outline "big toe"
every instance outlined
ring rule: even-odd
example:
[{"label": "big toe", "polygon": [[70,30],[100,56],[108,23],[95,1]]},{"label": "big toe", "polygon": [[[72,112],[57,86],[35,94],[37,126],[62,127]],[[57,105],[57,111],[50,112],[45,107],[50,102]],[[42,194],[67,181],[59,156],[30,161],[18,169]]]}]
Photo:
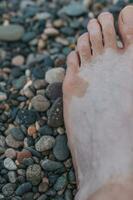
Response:
[{"label": "big toe", "polygon": [[131,45],[133,45],[133,6],[131,5],[127,6],[121,11],[121,12],[119,16],[119,22],[118,22],[120,34],[123,41],[124,46],[127,47]]}]

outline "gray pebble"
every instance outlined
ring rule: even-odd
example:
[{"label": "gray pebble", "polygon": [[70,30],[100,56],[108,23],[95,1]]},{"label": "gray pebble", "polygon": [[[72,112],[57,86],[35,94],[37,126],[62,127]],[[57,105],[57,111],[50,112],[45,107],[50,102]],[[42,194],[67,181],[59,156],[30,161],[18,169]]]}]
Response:
[{"label": "gray pebble", "polygon": [[55,143],[55,141],[54,137],[50,136],[42,136],[39,140],[35,145],[35,147],[37,151],[41,152],[52,149]]},{"label": "gray pebble", "polygon": [[3,186],[2,191],[2,192],[6,197],[11,196],[14,192],[16,185],[11,183],[7,183],[7,184]]},{"label": "gray pebble", "polygon": [[9,133],[11,133],[11,134],[14,138],[15,140],[19,141],[23,141],[25,137],[25,136],[22,130],[19,128],[14,127],[14,128],[9,129]]},{"label": "gray pebble", "polygon": [[31,182],[33,186],[34,185],[38,185],[40,183],[41,179],[41,169],[40,165],[36,164],[32,165],[30,165],[27,169],[26,174],[27,180]]},{"label": "gray pebble", "polygon": [[8,25],[6,26],[0,26],[0,41],[16,41],[21,39],[24,33],[24,28],[22,26],[18,25]]},{"label": "gray pebble", "polygon": [[63,175],[59,177],[54,185],[54,189],[57,191],[59,191],[65,188],[67,184],[67,179],[66,175]]},{"label": "gray pebble", "polygon": [[4,161],[4,167],[9,170],[16,170],[17,168],[16,164],[14,162],[11,158],[6,158]]},{"label": "gray pebble", "polygon": [[18,186],[17,190],[16,191],[16,195],[20,196],[23,195],[23,194],[28,192],[32,190],[32,184],[28,182],[26,182]]},{"label": "gray pebble", "polygon": [[34,97],[33,97],[31,101],[31,103],[33,107],[36,111],[42,112],[46,111],[49,107],[50,106],[50,102],[43,96],[42,95],[38,95]]},{"label": "gray pebble", "polygon": [[65,167],[64,166],[61,162],[54,161],[47,159],[45,160],[41,163],[42,168],[47,171],[54,171],[58,170]]},{"label": "gray pebble", "polygon": [[10,182],[11,183],[15,183],[17,179],[16,174],[16,172],[14,171],[9,171],[8,174],[8,178]]},{"label": "gray pebble", "polygon": [[56,137],[55,144],[53,150],[53,152],[57,160],[62,161],[66,160],[69,156],[69,152],[70,154],[67,144],[67,139],[66,135],[59,135]]}]

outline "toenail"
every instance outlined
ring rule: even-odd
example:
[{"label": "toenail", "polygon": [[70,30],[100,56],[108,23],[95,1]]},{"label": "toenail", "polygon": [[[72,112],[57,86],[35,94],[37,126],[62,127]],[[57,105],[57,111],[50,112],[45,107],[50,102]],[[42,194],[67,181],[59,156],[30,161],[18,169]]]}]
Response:
[{"label": "toenail", "polygon": [[126,24],[133,25],[133,6],[129,6],[125,8],[121,13],[123,23]]}]

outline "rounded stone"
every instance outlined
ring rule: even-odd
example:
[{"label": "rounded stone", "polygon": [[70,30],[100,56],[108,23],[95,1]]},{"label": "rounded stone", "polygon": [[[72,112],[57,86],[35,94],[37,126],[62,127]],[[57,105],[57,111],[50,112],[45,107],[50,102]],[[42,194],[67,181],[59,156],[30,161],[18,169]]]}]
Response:
[{"label": "rounded stone", "polygon": [[11,148],[9,148],[5,151],[5,155],[8,159],[9,158],[13,159],[16,158],[16,154],[17,154],[15,150]]},{"label": "rounded stone", "polygon": [[28,182],[26,182],[18,186],[17,190],[16,191],[16,195],[20,196],[24,194],[25,193],[30,192],[32,189],[32,184]]},{"label": "rounded stone", "polygon": [[39,185],[39,189],[38,187],[39,192],[43,193],[47,191],[49,186],[48,182],[41,182]]},{"label": "rounded stone", "polygon": [[65,175],[63,175],[59,177],[54,185],[54,189],[57,191],[63,190],[66,186],[68,181],[67,180],[67,176]]},{"label": "rounded stone", "polygon": [[46,111],[49,107],[50,106],[50,102],[43,96],[42,95],[38,95],[34,97],[33,97],[31,101],[31,103],[33,107],[36,111],[42,112]]},{"label": "rounded stone", "polygon": [[36,150],[40,152],[46,151],[52,149],[55,143],[55,141],[54,137],[50,136],[42,136],[40,139],[35,145]]},{"label": "rounded stone", "polygon": [[40,183],[41,179],[41,169],[40,165],[36,164],[32,165],[31,165],[27,168],[26,175],[27,180],[31,182],[33,186],[34,185],[38,185]]},{"label": "rounded stone", "polygon": [[22,55],[19,55],[15,56],[12,60],[12,64],[17,66],[25,64],[24,63],[25,59]]},{"label": "rounded stone", "polygon": [[10,41],[8,42],[12,41],[16,41],[21,39],[24,33],[24,28],[22,26],[18,25],[11,25],[5,26],[1,25],[0,28],[0,41]]},{"label": "rounded stone", "polygon": [[4,167],[9,170],[16,170],[17,168],[16,164],[14,162],[11,158],[6,158],[4,161]]},{"label": "rounded stone", "polygon": [[41,164],[42,168],[46,171],[50,171],[53,172],[60,169],[64,168],[64,165],[60,162],[54,161],[47,159],[45,159]]},{"label": "rounded stone", "polygon": [[15,184],[9,183],[7,183],[7,184],[3,186],[2,191],[3,194],[7,197],[11,196],[14,192],[15,188]]},{"label": "rounded stone", "polygon": [[57,36],[59,33],[60,32],[56,29],[52,27],[48,28],[47,27],[44,31],[45,34],[49,36]]},{"label": "rounded stone", "polygon": [[15,183],[17,179],[16,172],[14,171],[9,171],[8,174],[8,178],[10,182],[11,183]]},{"label": "rounded stone", "polygon": [[49,83],[59,82],[63,82],[65,76],[65,72],[64,68],[59,67],[57,68],[53,68],[47,71],[45,75],[45,80]]},{"label": "rounded stone", "polygon": [[49,99],[54,101],[55,100],[59,97],[62,97],[63,93],[62,95],[62,83],[58,82],[54,82],[56,83],[49,84],[46,90],[46,95]]},{"label": "rounded stone", "polygon": [[18,148],[23,146],[23,141],[18,141],[14,139],[14,138],[10,133],[6,138],[6,144],[10,147],[14,148]]},{"label": "rounded stone", "polygon": [[55,144],[53,150],[53,152],[57,160],[62,161],[66,160],[69,156],[70,153],[68,147],[67,143],[67,139],[66,135],[59,135],[56,137]]},{"label": "rounded stone", "polygon": [[19,141],[23,141],[25,137],[25,136],[23,132],[20,128],[12,127],[14,128],[9,129],[9,133],[12,135],[15,140]]},{"label": "rounded stone", "polygon": [[30,151],[24,150],[20,152],[17,152],[17,160],[19,163],[23,163],[22,162],[24,159],[32,157],[32,155]]}]

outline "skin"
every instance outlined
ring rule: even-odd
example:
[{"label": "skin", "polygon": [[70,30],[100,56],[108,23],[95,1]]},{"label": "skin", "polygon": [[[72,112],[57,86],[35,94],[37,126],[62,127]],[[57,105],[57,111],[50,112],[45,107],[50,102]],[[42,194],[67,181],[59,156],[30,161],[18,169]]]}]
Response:
[{"label": "skin", "polygon": [[[133,170],[129,170],[127,161],[131,163],[131,168],[133,169],[133,156],[131,151],[127,156],[128,161],[123,157],[128,151],[128,145],[133,149],[133,142],[131,141],[133,129],[132,123],[133,121],[132,98],[133,96],[131,92],[133,81],[132,83],[133,39],[133,6],[127,6],[120,12],[118,23],[119,29],[119,33],[123,43],[123,49],[117,48],[116,35],[113,16],[109,13],[103,13],[98,16],[98,19],[94,19],[90,20],[87,27],[89,30],[78,38],[76,50],[70,53],[67,60],[67,66],[68,66],[65,79],[63,85],[64,116],[67,132],[69,145],[72,153],[73,162],[74,164],[79,192],[75,198],[77,200],[106,200],[104,199],[113,200],[133,200]],[[106,63],[106,51],[108,54],[108,58],[111,60],[118,58],[119,62],[125,62],[125,66],[127,63],[127,68],[124,68],[124,74],[121,70],[119,66],[115,69],[118,75],[117,78],[110,78],[110,83],[114,89],[113,81],[116,81],[120,86],[116,87],[117,93],[120,93],[120,96],[117,96],[121,107],[120,111],[117,112],[118,105],[116,105],[113,96],[111,101],[113,108],[107,108],[106,112],[105,121],[100,120],[100,125],[104,126],[100,133],[100,131],[96,124],[92,124],[98,132],[94,134],[96,140],[97,134],[101,134],[102,140],[110,146],[110,144],[107,136],[108,132],[108,126],[110,129],[110,133],[115,143],[113,148],[111,146],[110,151],[113,151],[116,143],[116,148],[119,148],[119,145],[123,139],[119,139],[123,133],[124,137],[123,143],[127,148],[124,152],[122,148],[122,155],[120,154],[123,165],[125,165],[124,171],[122,171],[121,162],[119,165],[119,154],[117,162],[120,167],[120,174],[113,172],[113,165],[109,170],[108,168],[104,169],[104,164],[108,158],[104,158],[100,155],[96,164],[104,160],[102,171],[96,172],[97,166],[90,172],[91,174],[96,173],[96,177],[100,177],[100,173],[104,173],[106,171],[111,174],[113,178],[107,177],[104,183],[101,183],[95,191],[87,193],[87,182],[85,182],[86,192],[81,195],[80,191],[84,190],[83,179],[81,175],[88,173],[89,175],[89,170],[87,160],[91,163],[91,159],[82,145],[83,144],[90,144],[91,134],[91,127],[87,127],[88,131],[85,136],[85,140],[82,136],[84,125],[80,131],[80,125],[76,120],[78,117],[78,113],[81,113],[81,123],[86,120],[81,107],[83,102],[89,110],[88,113],[92,110],[89,106],[89,101],[88,97],[92,98],[91,94],[95,95],[92,85],[96,84],[101,92],[96,96],[99,98],[103,97],[102,90],[102,83],[108,91],[108,87],[102,80],[98,82],[94,81],[96,76],[100,77],[102,72],[95,72],[91,70],[91,63],[96,59],[100,66],[102,58],[103,68],[103,72],[109,73],[105,67]],[[120,122],[122,124],[120,128],[116,130],[112,125],[113,124],[107,114],[112,114],[113,109],[115,113],[115,116],[119,116]],[[113,162],[115,152],[109,152],[108,147],[102,147],[104,152],[108,151],[110,154]],[[86,66],[88,69],[88,76],[82,76],[80,71],[84,71]],[[99,142],[93,149],[93,156],[95,157],[98,150]],[[122,100],[125,94],[128,106],[123,107]],[[109,61],[107,67],[110,69],[115,64],[111,64]],[[96,113],[92,112],[95,119],[98,117]],[[100,105],[97,99],[97,107],[100,108]],[[91,185],[89,187],[89,176],[88,179],[88,192]],[[98,66],[94,63],[94,69]],[[101,112],[101,119],[104,115]],[[113,50],[109,53],[108,49]],[[126,73],[126,81],[124,78]],[[126,83],[126,87],[122,85]],[[79,128],[75,129],[77,125]],[[94,182],[99,181],[95,179]],[[110,98],[106,96],[108,100]],[[106,130],[104,134],[104,129]],[[90,78],[86,77],[90,76]]]}]

